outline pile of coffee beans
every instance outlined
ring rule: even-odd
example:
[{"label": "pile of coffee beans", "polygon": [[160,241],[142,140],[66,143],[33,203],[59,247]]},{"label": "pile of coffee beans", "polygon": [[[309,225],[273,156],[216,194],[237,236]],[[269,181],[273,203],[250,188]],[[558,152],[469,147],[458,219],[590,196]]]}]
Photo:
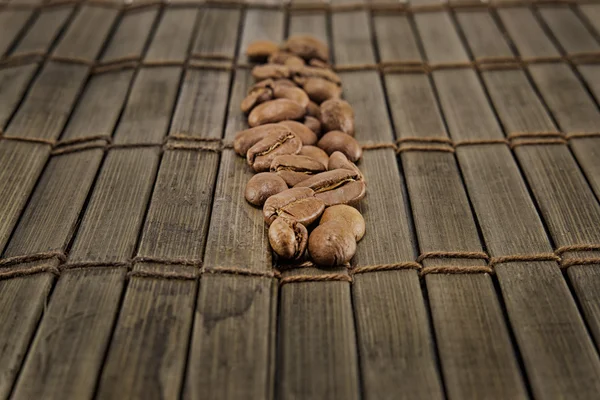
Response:
[{"label": "pile of coffee beans", "polygon": [[241,104],[242,111],[247,114],[250,128],[237,133],[234,142],[234,150],[241,156],[246,157],[248,164],[257,174],[250,179],[245,190],[245,197],[248,202],[263,209],[264,220],[269,227],[268,236],[273,251],[283,260],[310,260],[319,266],[333,266],[347,264],[355,254],[357,242],[365,235],[365,222],[359,211],[354,206],[365,196],[366,187],[363,175],[355,164],[362,157],[362,148],[354,138],[354,112],[350,104],[341,99],[342,91],[341,80],[329,65],[329,49],[324,43],[308,35],[291,36],[282,46],[269,41],[256,41],[248,46],[247,55],[251,60],[267,63],[256,65],[251,72],[256,81]]}]

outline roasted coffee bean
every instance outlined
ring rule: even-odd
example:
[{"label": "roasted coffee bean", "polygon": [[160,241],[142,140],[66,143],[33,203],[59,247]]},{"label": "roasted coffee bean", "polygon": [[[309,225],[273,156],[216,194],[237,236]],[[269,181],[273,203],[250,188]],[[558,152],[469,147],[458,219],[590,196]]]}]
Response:
[{"label": "roasted coffee bean", "polygon": [[334,83],[325,79],[312,77],[306,79],[303,85],[303,89],[311,100],[319,104],[327,100],[341,97],[341,87]]},{"label": "roasted coffee bean", "polygon": [[305,65],[305,61],[301,58],[291,53],[283,51],[279,51],[272,54],[271,55],[268,60],[269,63],[300,67]]},{"label": "roasted coffee bean", "polygon": [[290,77],[290,70],[288,66],[281,65],[277,64],[265,64],[255,66],[252,70],[252,75],[256,81],[260,81],[266,79],[275,79],[286,78]]},{"label": "roasted coffee bean", "polygon": [[329,160],[329,156],[321,149],[315,146],[303,146],[298,154],[310,157],[324,165],[327,168]]},{"label": "roasted coffee bean", "polygon": [[331,99],[322,103],[320,107],[321,115],[321,121],[325,132],[337,130],[341,131],[354,137],[354,111],[348,102],[340,99]]},{"label": "roasted coffee bean", "polygon": [[295,220],[306,226],[308,226],[319,218],[325,209],[325,205],[323,201],[314,196],[314,192],[311,188],[293,188],[279,193],[268,198],[265,203],[263,209],[263,214],[265,222],[269,225],[278,217],[284,217],[288,219]]},{"label": "roasted coffee bean", "polygon": [[288,187],[283,179],[274,173],[262,172],[264,173],[259,173],[253,176],[248,182],[245,189],[245,197],[248,202],[256,206],[263,206],[264,202],[271,196],[288,189]]},{"label": "roasted coffee bean", "polygon": [[335,151],[330,155],[327,170],[344,169],[351,170],[356,172],[359,176],[359,180],[364,180],[362,173],[356,165],[352,162],[341,152]]},{"label": "roasted coffee bean", "polygon": [[248,122],[251,127],[255,127],[259,125],[278,122],[286,120],[294,120],[302,118],[306,114],[306,109],[294,101],[287,99],[277,99],[265,102],[253,108],[248,117]]},{"label": "roasted coffee bean", "polygon": [[331,69],[331,65],[326,62],[320,60],[315,58],[314,58],[310,60],[308,64],[311,66],[319,68]]},{"label": "roasted coffee bean", "polygon": [[269,88],[271,89],[276,86],[298,87],[296,83],[289,79],[284,78],[278,79],[273,79],[269,78],[269,79],[262,80],[255,83],[250,89],[248,93],[252,92],[255,88]]},{"label": "roasted coffee bean", "polygon": [[320,120],[321,116],[320,106],[314,102],[313,101],[309,101],[309,103],[307,107],[307,114],[317,119],[318,120]]},{"label": "roasted coffee bean", "polygon": [[308,35],[291,35],[283,46],[283,49],[301,57],[306,60],[309,60],[315,58],[324,61],[329,61],[329,50],[327,45],[315,37]]},{"label": "roasted coffee bean", "polygon": [[300,88],[296,87],[291,87],[280,85],[275,85],[272,90],[274,98],[283,98],[291,100],[297,103],[305,109],[308,105],[310,100],[306,92]]},{"label": "roasted coffee bean", "polygon": [[249,44],[246,53],[249,59],[257,61],[263,61],[265,60],[274,53],[278,51],[279,47],[276,43],[266,40],[258,40]]},{"label": "roasted coffee bean", "polygon": [[268,171],[273,160],[273,159],[279,155],[292,154],[297,154],[300,150],[302,146],[302,142],[290,131],[285,132],[272,133],[253,145],[247,152],[247,163],[257,172]]},{"label": "roasted coffee bean", "polygon": [[359,175],[354,171],[339,169],[328,171],[310,177],[294,186],[294,188],[304,187],[308,187],[314,190],[316,197],[322,199],[327,206],[339,204],[347,204],[354,205],[364,197],[366,191],[366,187],[364,182],[360,180]]},{"label": "roasted coffee bean", "polygon": [[312,130],[318,138],[321,134],[321,124],[319,120],[317,118],[307,115],[304,119],[304,125],[311,130]]},{"label": "roasted coffee bean", "polygon": [[325,171],[325,169],[321,162],[315,160],[308,156],[296,155],[283,155],[275,157],[271,164],[270,170],[275,173],[285,181],[288,186],[293,186],[305,180],[315,174]]},{"label": "roasted coffee bean", "polygon": [[254,107],[259,104],[272,99],[273,97],[273,93],[272,89],[268,88],[256,88],[247,95],[244,99],[241,104],[241,110],[245,113],[249,113],[252,109]]},{"label": "roasted coffee bean", "polygon": [[233,144],[234,151],[239,155],[245,157],[249,149],[255,144],[270,134],[279,133],[289,133],[290,129],[284,125],[274,124],[266,124],[237,132]]},{"label": "roasted coffee bean", "polygon": [[303,255],[306,249],[308,240],[308,231],[304,225],[295,220],[282,217],[277,217],[269,227],[268,236],[271,247],[277,255],[284,259],[298,259]]},{"label": "roasted coffee bean", "polygon": [[321,217],[319,224],[321,225],[331,221],[338,221],[347,225],[347,229],[352,232],[357,242],[361,240],[365,233],[366,228],[364,219],[360,212],[356,208],[346,205],[340,204],[342,205],[336,205],[326,208],[326,209]]},{"label": "roasted coffee bean", "polygon": [[297,137],[301,139],[303,145],[312,145],[316,144],[318,139],[315,133],[309,128],[303,124],[299,122],[295,121],[282,121],[278,123],[289,128]]},{"label": "roasted coffee bean", "polygon": [[363,150],[359,143],[352,137],[340,131],[330,131],[324,135],[319,141],[317,145],[330,155],[336,151],[342,152],[350,161],[355,162],[361,158]]},{"label": "roasted coffee bean", "polygon": [[315,77],[325,79],[341,86],[341,80],[337,74],[333,71],[329,69],[325,69],[316,67],[307,66],[297,67],[293,66],[289,66],[288,70],[297,84],[302,85],[305,83],[308,78]]},{"label": "roasted coffee bean", "polygon": [[356,252],[356,241],[352,232],[348,229],[346,223],[335,221],[330,221],[320,225],[313,230],[309,237],[308,244],[308,251],[313,261],[317,264],[323,266],[332,266],[343,265],[349,262]]}]

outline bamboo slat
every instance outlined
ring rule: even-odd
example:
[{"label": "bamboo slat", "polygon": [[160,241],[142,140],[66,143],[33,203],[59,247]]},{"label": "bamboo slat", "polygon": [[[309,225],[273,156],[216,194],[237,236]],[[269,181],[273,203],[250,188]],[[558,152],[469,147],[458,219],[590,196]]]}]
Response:
[{"label": "bamboo slat", "polygon": [[241,10],[231,9],[205,8],[199,10],[199,16],[198,29],[192,51],[192,56],[215,56],[219,55],[234,58],[238,36],[238,32],[242,14]]},{"label": "bamboo slat", "polygon": [[583,4],[578,6],[581,13],[590,25],[594,28],[596,35],[600,34],[600,5],[596,4]]},{"label": "bamboo slat", "polygon": [[414,61],[420,59],[419,49],[411,29],[411,22],[406,15],[390,14],[377,14],[373,15],[373,22],[378,51],[381,62],[391,62]]},{"label": "bamboo slat", "polygon": [[31,64],[22,66],[8,67],[0,69],[0,87],[2,87],[2,93],[0,93],[0,127],[3,131],[7,123],[18,106],[20,100],[26,91],[28,83],[32,78],[37,68],[37,64]]},{"label": "bamboo slat", "polygon": [[491,14],[487,11],[464,11],[456,13],[457,20],[468,42],[470,49],[475,59],[512,57],[513,55],[509,45],[495,23]]},{"label": "bamboo slat", "polygon": [[41,10],[31,26],[23,37],[19,42],[16,48],[10,55],[15,56],[29,54],[41,54],[46,53],[59,34],[61,29],[65,24],[73,15],[73,6],[53,8],[46,10]]},{"label": "bamboo slat", "polygon": [[[151,45],[145,57],[145,61],[151,63],[158,63],[167,61],[172,62],[183,62],[187,56],[190,42],[193,38],[193,31],[197,17],[198,9],[180,8],[168,9],[163,12],[158,27]],[[168,86],[176,89],[177,85],[172,84]]]},{"label": "bamboo slat", "polygon": [[9,49],[12,44],[16,39],[21,31],[24,30],[26,24],[33,12],[29,10],[2,10],[0,13],[0,57],[2,57]]},{"label": "bamboo slat", "polygon": [[598,51],[600,46],[575,13],[571,9],[566,6],[553,6],[551,7],[541,7],[538,9],[543,21],[547,24],[553,34],[567,54],[589,52]]}]

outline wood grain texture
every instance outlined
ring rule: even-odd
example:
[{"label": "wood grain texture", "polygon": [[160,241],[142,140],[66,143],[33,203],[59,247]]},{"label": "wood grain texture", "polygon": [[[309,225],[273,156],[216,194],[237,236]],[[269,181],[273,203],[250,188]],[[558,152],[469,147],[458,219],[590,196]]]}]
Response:
[{"label": "wood grain texture", "polygon": [[92,62],[97,58],[104,42],[109,34],[112,26],[115,21],[118,14],[117,10],[108,8],[88,6],[82,6],[62,38],[60,42],[54,50],[52,54],[59,57],[76,58]]},{"label": "wood grain texture", "polygon": [[4,56],[7,52],[20,33],[25,27],[26,23],[32,15],[32,11],[28,10],[0,10],[0,57]]},{"label": "wood grain texture", "polygon": [[[289,29],[290,35],[303,34],[309,34],[328,44],[329,42],[329,36],[327,31],[326,14],[323,12],[312,12],[308,13],[302,12],[300,13],[292,13],[289,18]],[[331,47],[330,52],[331,54]]]},{"label": "wood grain texture", "polygon": [[56,39],[71,15],[73,11],[73,7],[59,7],[40,11],[39,14],[18,44],[11,56],[23,55],[29,53],[44,53],[48,51],[51,45]]},{"label": "wood grain texture", "polygon": [[411,29],[410,20],[406,15],[390,14],[375,14],[373,17],[373,22],[379,55],[380,61],[385,62],[412,61],[421,59],[417,43]]},{"label": "wood grain texture", "polygon": [[149,49],[145,57],[145,62],[160,62],[164,61],[175,62],[182,62],[186,59],[198,12],[196,9],[182,8],[176,8],[174,9],[168,9],[162,13],[161,19]]},{"label": "wood grain texture", "polygon": [[[53,276],[48,273],[38,275],[4,280],[0,280],[0,311],[2,315],[2,323],[0,327],[1,340],[0,345],[0,399],[4,400],[8,398],[36,328],[39,319],[43,313],[46,298],[52,288]],[[32,267],[44,265],[58,266],[58,259],[23,264],[15,267]]]},{"label": "wood grain texture", "polygon": [[509,57],[513,56],[512,52],[509,46],[492,17],[488,11],[465,11],[456,13],[457,20],[465,36],[474,58],[479,59],[499,57]]},{"label": "wood grain texture", "polygon": [[594,28],[596,36],[600,34],[600,5],[594,4],[583,4],[578,6],[579,9],[582,15],[587,21]]},{"label": "wood grain texture", "polygon": [[509,36],[516,47],[520,55],[525,58],[540,57],[554,57],[560,54],[548,36],[547,36],[529,8],[500,8],[497,12]]},{"label": "wood grain texture", "polygon": [[128,12],[124,14],[114,33],[108,42],[107,49],[102,53],[101,62],[109,62],[129,58],[140,58],[145,45],[149,39],[149,35],[158,15],[158,7],[150,7],[136,11]]},{"label": "wood grain texture", "polygon": [[244,61],[247,57],[241,57],[241,54],[244,54],[249,44],[256,40],[269,40],[278,42],[283,38],[284,30],[284,12],[277,10],[268,10],[248,9],[245,14],[245,21],[243,25],[243,31],[240,46],[240,60]]},{"label": "wood grain texture", "polygon": [[178,87],[182,72],[182,67],[148,67],[139,70],[129,96],[127,105],[120,120],[114,138],[114,142],[119,144],[134,143],[151,143],[160,144],[163,140],[170,123],[171,115],[175,104]]},{"label": "wood grain texture", "polygon": [[376,62],[370,35],[368,15],[366,11],[353,12],[333,13],[331,17],[332,23],[332,31],[333,51],[335,63],[339,65],[347,65],[371,63]]},{"label": "wood grain texture", "polygon": [[[199,10],[198,29],[192,50],[192,54],[200,57],[210,55],[221,55],[233,57],[235,52],[238,35],[238,28],[242,14],[240,10],[232,9],[204,8]],[[227,26],[227,30],[222,28]]]},{"label": "wood grain texture", "polygon": [[[528,398],[491,278],[486,274],[470,275],[455,275],[433,274],[426,277],[429,299],[447,394],[452,398],[484,398],[490,396],[500,398]],[[483,251],[475,222],[456,162],[452,154],[431,152],[408,152],[402,154],[402,163],[407,182],[419,245],[422,253],[434,251]],[[387,92],[395,127],[402,137],[447,136],[433,91],[426,76],[419,74],[386,75]],[[423,266],[485,266],[484,260],[449,259],[424,259]]]},{"label": "wood grain texture", "polygon": [[44,167],[50,151],[49,146],[41,144],[2,140],[0,144],[0,159],[3,166],[0,170],[0,206],[0,248],[4,249],[13,230],[35,184]]},{"label": "wood grain texture", "polygon": [[18,66],[0,69],[0,131],[3,131],[6,126],[6,124],[18,105],[20,100],[24,94],[28,84],[38,67],[35,63],[30,65]]},{"label": "wood grain texture", "polygon": [[456,31],[453,26],[449,14],[440,12],[418,14],[414,16],[415,23],[425,52],[425,57],[430,63],[459,62],[468,61],[469,59],[467,54]]},{"label": "wood grain texture", "polygon": [[75,270],[65,272],[58,281],[23,367],[12,396],[15,399],[30,399],[34,398],[55,399],[84,399],[92,397],[97,377],[112,329],[121,295],[126,270],[118,268],[99,268],[97,269]]},{"label": "wood grain texture", "polygon": [[583,52],[590,52],[600,50],[600,45],[573,11],[573,10],[567,7],[554,7],[542,7],[538,8],[540,15],[567,54]]}]

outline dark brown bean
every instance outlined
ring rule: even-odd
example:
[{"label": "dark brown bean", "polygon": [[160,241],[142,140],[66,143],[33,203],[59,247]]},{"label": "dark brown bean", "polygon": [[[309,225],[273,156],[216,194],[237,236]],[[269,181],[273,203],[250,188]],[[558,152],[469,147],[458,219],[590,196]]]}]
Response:
[{"label": "dark brown bean", "polygon": [[299,222],[306,226],[310,225],[320,217],[325,208],[325,204],[322,200],[315,197],[313,189],[302,187],[304,188],[292,188],[270,197],[266,201],[263,207],[263,214],[265,222],[269,225],[278,217],[282,216]]},{"label": "dark brown bean", "polygon": [[290,71],[288,66],[281,65],[277,64],[265,64],[255,66],[252,70],[252,75],[256,81],[260,81],[266,79],[273,79],[286,78],[290,77]]},{"label": "dark brown bean", "polygon": [[288,131],[289,132],[283,132],[270,134],[263,139],[253,145],[247,152],[247,163],[257,172],[268,171],[273,160],[277,155],[296,154],[300,151],[302,144],[300,140],[292,132]]},{"label": "dark brown bean", "polygon": [[319,141],[317,145],[330,155],[337,151],[342,152],[350,161],[355,162],[361,158],[363,150],[359,143],[352,137],[340,131],[332,131],[325,134]]},{"label": "dark brown bean", "polygon": [[305,187],[313,189],[315,193],[315,197],[322,199],[327,206],[338,204],[348,204],[352,205],[356,204],[365,196],[366,190],[365,183],[359,179],[359,175],[354,171],[339,169],[323,172],[308,178],[294,186],[294,188]]},{"label": "dark brown bean", "polygon": [[272,99],[273,97],[273,91],[269,88],[256,88],[247,95],[244,99],[241,104],[241,110],[245,113],[249,113],[252,109],[254,107],[259,104]]},{"label": "dark brown bean", "polygon": [[315,174],[325,171],[324,166],[320,162],[313,159],[311,157],[299,155],[283,155],[274,158],[271,164],[270,170],[275,173],[280,177],[291,187]]},{"label": "dark brown bean", "polygon": [[269,88],[271,89],[276,86],[298,87],[296,83],[289,79],[284,78],[278,79],[271,79],[269,78],[255,83],[249,90],[248,93],[259,87],[264,88]]},{"label": "dark brown bean", "polygon": [[278,51],[270,55],[268,62],[270,63],[291,66],[301,67],[305,65],[305,61],[301,58],[291,53],[284,51]]},{"label": "dark brown bean", "polygon": [[316,134],[309,128],[303,124],[299,122],[295,121],[282,121],[278,123],[283,125],[290,129],[297,137],[301,139],[303,145],[312,145],[316,144],[318,139]]},{"label": "dark brown bean", "polygon": [[313,77],[306,79],[303,85],[303,89],[311,100],[319,104],[327,100],[341,97],[342,90],[341,87],[334,83],[330,81],[320,78]]},{"label": "dark brown bean", "polygon": [[258,40],[249,44],[246,53],[249,59],[257,61],[262,61],[266,60],[269,56],[278,51],[279,47],[276,43],[268,40]]},{"label": "dark brown bean", "polygon": [[340,99],[331,99],[322,103],[320,107],[321,115],[321,121],[325,132],[338,130],[348,134],[354,137],[354,111],[348,102]]},{"label": "dark brown bean", "polygon": [[268,236],[271,247],[278,256],[284,259],[297,259],[303,256],[306,249],[308,240],[308,231],[304,225],[295,220],[282,217],[277,217],[269,227]]},{"label": "dark brown bean", "polygon": [[307,114],[319,120],[320,120],[321,116],[320,106],[314,102],[313,101],[309,101],[309,103],[307,107]]},{"label": "dark brown bean", "polygon": [[318,138],[321,134],[321,124],[319,120],[317,118],[307,115],[304,119],[304,125],[312,131],[313,131]]},{"label": "dark brown bean", "polygon": [[327,45],[313,36],[307,35],[291,35],[282,47],[286,50],[307,60],[315,58],[325,61],[329,61],[329,50]]},{"label": "dark brown bean", "polygon": [[288,120],[294,120],[302,118],[306,112],[306,108],[302,106],[294,101],[287,99],[277,99],[265,102],[253,108],[248,117],[248,122],[251,127],[254,127],[260,125]]},{"label": "dark brown bean", "polygon": [[329,156],[321,149],[315,146],[303,146],[298,154],[310,157],[317,161],[321,163],[327,168],[329,160]]},{"label": "dark brown bean", "polygon": [[308,242],[308,251],[313,261],[317,264],[323,266],[330,266],[343,265],[349,262],[356,252],[356,242],[353,235],[344,223],[335,221],[330,221],[320,225],[310,234]]},{"label": "dark brown bean", "polygon": [[308,105],[310,100],[307,94],[303,89],[296,87],[291,87],[280,85],[275,85],[272,90],[273,92],[273,97],[278,98],[283,98],[291,100],[299,104],[305,109]]},{"label": "dark brown bean", "polygon": [[359,176],[359,180],[364,180],[362,173],[358,167],[352,162],[341,152],[335,151],[330,155],[327,170],[344,169],[351,170],[356,172]]},{"label": "dark brown bean", "polygon": [[264,202],[271,196],[288,189],[288,187],[283,179],[274,173],[264,172],[263,173],[259,173],[253,176],[248,182],[245,189],[245,197],[248,202],[256,206],[263,206]]},{"label": "dark brown bean", "polygon": [[270,134],[277,133],[286,133],[290,132],[290,129],[283,125],[275,124],[266,124],[237,132],[233,143],[234,151],[239,155],[245,157],[249,149],[255,144]]},{"label": "dark brown bean", "polygon": [[326,62],[322,61],[318,59],[314,58],[315,59],[311,59],[308,64],[311,66],[319,68],[331,69],[331,65]]},{"label": "dark brown bean", "polygon": [[293,66],[289,66],[288,70],[293,77],[295,82],[301,85],[305,83],[307,79],[313,77],[317,77],[328,80],[336,84],[341,85],[341,80],[339,76],[333,71],[329,69],[325,69],[317,67],[306,66],[298,67]]},{"label": "dark brown bean", "polygon": [[364,219],[361,213],[355,208],[347,205],[339,204],[341,205],[336,205],[326,208],[319,222],[321,225],[331,221],[336,221],[341,222],[347,225],[347,229],[352,232],[357,242],[361,240],[365,233],[366,228]]}]

